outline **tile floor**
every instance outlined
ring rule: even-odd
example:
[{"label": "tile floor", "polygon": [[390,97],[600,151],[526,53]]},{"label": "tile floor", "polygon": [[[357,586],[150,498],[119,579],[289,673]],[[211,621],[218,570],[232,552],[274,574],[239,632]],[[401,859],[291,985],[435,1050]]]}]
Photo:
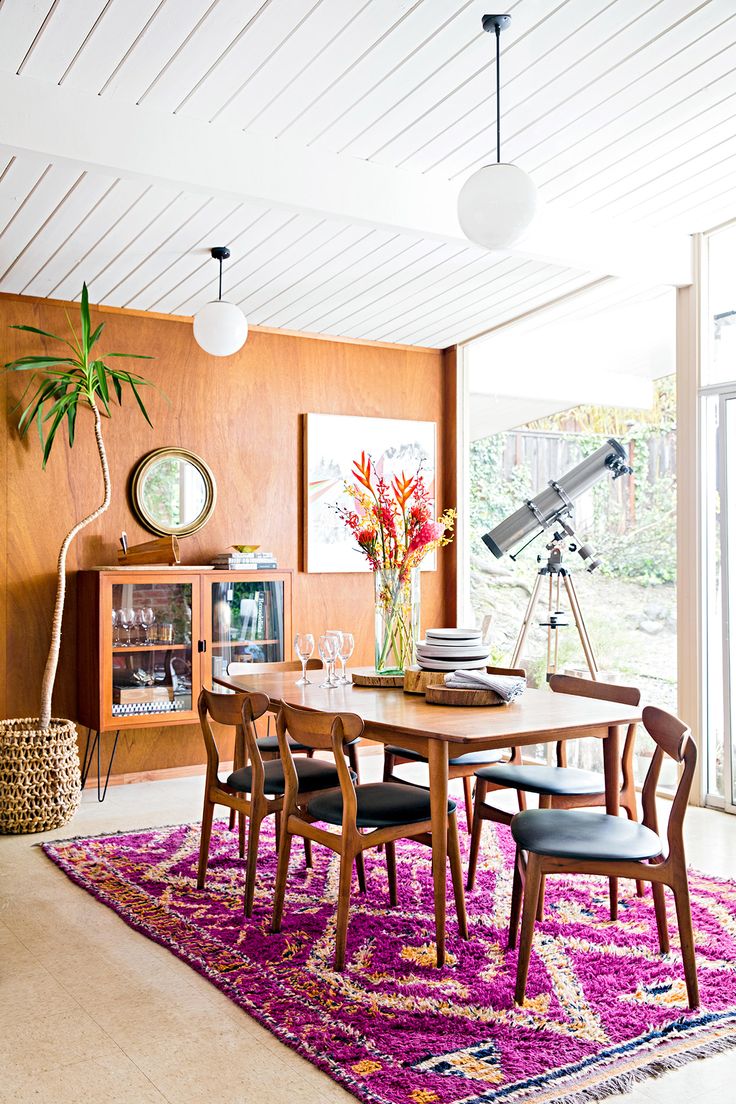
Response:
[{"label": "tile floor", "polygon": [[[131,930],[115,915],[69,881],[35,846],[45,837],[0,837],[0,1104],[53,1100],[57,1104],[86,1100],[96,1104],[203,1104],[337,1104],[355,1099],[283,1045],[173,955]],[[73,823],[53,835],[91,834],[199,819],[203,779],[196,777],[110,788],[104,805],[89,790]],[[621,1100],[626,1104],[694,1104],[735,1099],[736,1050],[729,1054],[693,1063],[656,1081],[651,1079]],[[736,819],[721,813],[692,808],[686,822],[689,862],[710,873],[736,875]],[[372,755],[363,760],[366,781],[378,770],[380,758]]]}]

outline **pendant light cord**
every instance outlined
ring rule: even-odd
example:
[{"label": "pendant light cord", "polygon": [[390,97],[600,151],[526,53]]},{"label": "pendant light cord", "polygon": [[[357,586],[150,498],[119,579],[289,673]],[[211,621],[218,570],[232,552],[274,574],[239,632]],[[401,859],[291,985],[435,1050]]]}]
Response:
[{"label": "pendant light cord", "polygon": [[496,45],[496,90],[497,112],[496,128],[497,148],[497,163],[501,163],[501,133],[500,92],[500,24],[496,23],[495,29]]},{"label": "pendant light cord", "polygon": [[223,260],[220,256],[219,261],[219,280],[218,297],[218,301],[222,301],[222,272]]}]

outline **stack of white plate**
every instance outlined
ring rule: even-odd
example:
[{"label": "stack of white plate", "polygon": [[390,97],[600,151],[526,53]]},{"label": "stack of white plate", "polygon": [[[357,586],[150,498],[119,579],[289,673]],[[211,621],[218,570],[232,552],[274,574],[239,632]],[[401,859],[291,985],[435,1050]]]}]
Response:
[{"label": "stack of white plate", "polygon": [[489,647],[483,643],[480,631],[473,629],[449,628],[427,630],[425,639],[418,642],[416,646],[417,662],[421,669],[439,671],[451,671],[484,668],[489,662]]}]

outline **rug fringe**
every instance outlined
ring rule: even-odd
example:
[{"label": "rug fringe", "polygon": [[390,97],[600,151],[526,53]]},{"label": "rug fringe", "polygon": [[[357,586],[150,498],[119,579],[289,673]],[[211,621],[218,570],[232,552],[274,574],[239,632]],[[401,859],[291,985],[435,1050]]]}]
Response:
[{"label": "rug fringe", "polygon": [[[35,842],[31,846],[43,848],[83,840],[89,841],[117,836],[137,835],[153,831],[168,830],[201,826],[201,820],[190,821],[149,826],[130,829],[121,828],[100,833],[82,833],[68,837],[48,839]],[[213,822],[213,826],[218,823],[227,824],[227,819],[223,817],[216,817]]]},{"label": "rug fringe", "polygon": [[[651,1061],[626,1072],[609,1078],[589,1087],[554,1097],[554,1104],[595,1104],[614,1095],[630,1093],[636,1086],[646,1081],[656,1079],[668,1073],[681,1068],[696,1060],[701,1060],[736,1048],[736,1034],[693,1047],[677,1055],[653,1057]],[[516,1097],[518,1101],[535,1099],[533,1095]],[[478,1098],[478,1104],[483,1101],[494,1098]],[[511,1102],[516,1098],[510,1096]]]}]

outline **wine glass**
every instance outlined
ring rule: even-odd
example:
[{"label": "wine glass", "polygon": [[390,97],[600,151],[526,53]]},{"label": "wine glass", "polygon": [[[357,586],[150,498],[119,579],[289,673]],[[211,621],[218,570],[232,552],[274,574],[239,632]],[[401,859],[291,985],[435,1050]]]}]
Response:
[{"label": "wine glass", "polygon": [[334,688],[337,684],[332,677],[332,667],[337,655],[337,640],[335,636],[326,633],[320,636],[318,645],[320,654],[326,671],[326,678],[324,682],[320,684],[320,688]]},{"label": "wine glass", "polygon": [[118,617],[118,611],[114,609],[112,611],[112,638],[113,646],[120,644],[120,635]]},{"label": "wine glass", "polygon": [[150,607],[145,607],[139,611],[139,620],[143,630],[145,644],[150,643],[150,631],[155,619],[155,615],[154,610]]},{"label": "wine glass", "polygon": [[352,684],[352,680],[346,676],[346,665],[354,651],[354,639],[353,634],[342,631],[340,645],[338,651],[338,657],[341,661],[342,669],[340,681],[343,685],[348,685]]},{"label": "wine glass", "polygon": [[135,643],[139,645],[146,643],[147,632],[143,616],[143,610],[138,607],[135,611],[134,615]]},{"label": "wine glass", "polygon": [[296,653],[302,664],[302,673],[300,678],[296,681],[296,685],[306,685],[312,683],[306,673],[308,660],[312,655],[314,651],[314,638],[312,634],[296,634],[294,641],[294,648]]},{"label": "wine glass", "polygon": [[127,640],[124,642],[130,647],[133,643],[131,636],[131,630],[135,623],[135,610],[131,607],[123,607],[118,612],[118,616],[121,626],[127,634]]},{"label": "wine glass", "polygon": [[117,643],[119,646],[123,646],[125,642],[123,639],[124,615],[124,610],[121,608],[116,609],[118,610],[113,611],[114,615],[114,624],[116,633]]},{"label": "wine glass", "polygon": [[338,630],[325,630],[325,635],[334,639],[335,643],[335,655],[331,666],[330,677],[331,686],[336,686],[340,684],[340,680],[336,676],[335,668],[342,641],[342,633]]}]

